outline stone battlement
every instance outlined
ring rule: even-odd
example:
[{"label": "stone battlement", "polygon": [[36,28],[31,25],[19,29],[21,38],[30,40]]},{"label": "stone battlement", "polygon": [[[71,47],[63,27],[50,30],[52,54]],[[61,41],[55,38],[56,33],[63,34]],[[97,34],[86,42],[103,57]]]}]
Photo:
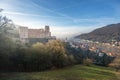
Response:
[{"label": "stone battlement", "polygon": [[20,41],[24,42],[24,43],[28,42],[28,39],[31,38],[50,38],[51,36],[51,34],[49,26],[45,26],[45,29],[29,29],[28,27],[24,27],[20,26],[19,29],[19,33]]}]

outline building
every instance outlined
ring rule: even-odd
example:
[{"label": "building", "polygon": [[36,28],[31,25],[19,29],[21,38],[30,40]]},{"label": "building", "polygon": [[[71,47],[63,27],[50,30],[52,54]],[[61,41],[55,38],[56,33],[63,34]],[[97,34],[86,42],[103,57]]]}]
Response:
[{"label": "building", "polygon": [[48,38],[46,39],[51,38],[52,38],[49,26],[45,26],[45,29],[29,29],[28,27],[24,27],[20,26],[19,29],[19,35],[20,41],[24,43],[28,43],[29,41],[29,39],[39,39]]}]

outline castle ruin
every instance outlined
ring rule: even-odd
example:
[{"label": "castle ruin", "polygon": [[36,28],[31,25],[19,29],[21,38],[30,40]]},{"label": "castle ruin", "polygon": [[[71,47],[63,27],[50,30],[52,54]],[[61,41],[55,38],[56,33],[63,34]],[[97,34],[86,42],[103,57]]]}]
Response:
[{"label": "castle ruin", "polygon": [[20,41],[24,43],[28,43],[30,38],[38,39],[43,38],[51,38],[51,34],[49,26],[45,26],[45,29],[29,29],[28,27],[24,27],[20,26],[19,29],[19,35]]}]

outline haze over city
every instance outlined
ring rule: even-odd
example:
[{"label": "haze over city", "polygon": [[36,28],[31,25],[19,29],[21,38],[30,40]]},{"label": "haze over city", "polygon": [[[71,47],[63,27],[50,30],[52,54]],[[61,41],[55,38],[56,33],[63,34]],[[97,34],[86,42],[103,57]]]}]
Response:
[{"label": "haze over city", "polygon": [[30,28],[44,28],[45,25],[49,25],[51,29],[52,35],[56,35],[55,36],[60,38],[63,37],[69,37],[78,34],[89,32],[97,28],[110,24],[114,23],[118,23],[120,20],[120,9],[119,11],[120,5],[120,1],[118,0],[59,0],[19,0],[0,0],[0,8],[4,9],[3,14],[4,16],[5,14],[8,18],[12,19],[15,24],[29,27]]}]

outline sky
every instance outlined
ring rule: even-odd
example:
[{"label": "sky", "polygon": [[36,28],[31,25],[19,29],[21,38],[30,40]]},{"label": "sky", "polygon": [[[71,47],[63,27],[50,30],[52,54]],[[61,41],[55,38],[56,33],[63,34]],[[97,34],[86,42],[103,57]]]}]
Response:
[{"label": "sky", "polygon": [[30,28],[44,28],[45,25],[49,25],[51,30],[52,35],[58,37],[58,38],[62,38],[69,37],[89,32],[97,28],[102,27],[109,24],[119,23],[120,21],[120,0],[0,0],[0,8],[4,9],[5,10],[1,13],[4,15],[5,15],[15,23],[15,24],[23,26],[26,26]]}]

